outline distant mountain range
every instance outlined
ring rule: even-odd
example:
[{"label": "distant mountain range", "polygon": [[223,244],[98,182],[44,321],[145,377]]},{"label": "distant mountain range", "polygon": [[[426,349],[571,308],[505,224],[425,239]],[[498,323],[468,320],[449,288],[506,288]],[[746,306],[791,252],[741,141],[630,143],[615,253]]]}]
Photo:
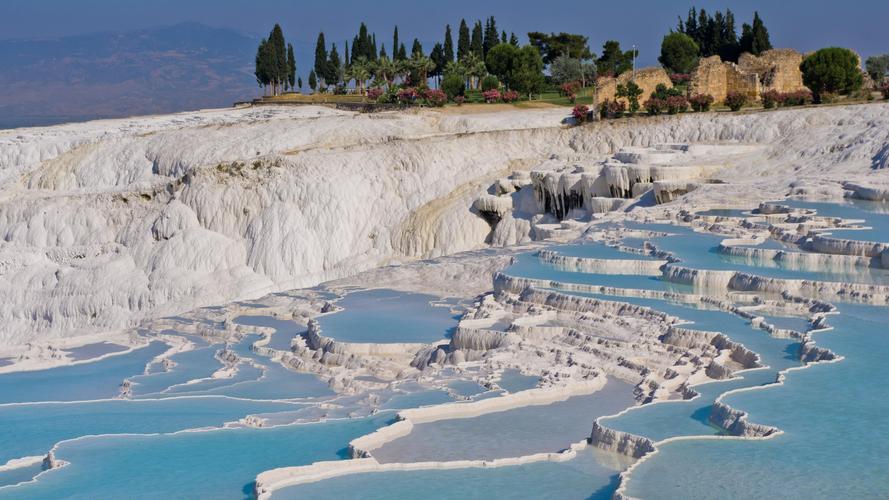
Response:
[{"label": "distant mountain range", "polygon": [[195,23],[185,23],[172,26],[126,33],[99,33],[52,39],[21,39],[0,41],[0,128],[40,125],[99,118],[161,113],[231,105],[235,101],[248,99],[260,94],[253,73],[253,60],[258,40],[230,29],[215,28]]}]

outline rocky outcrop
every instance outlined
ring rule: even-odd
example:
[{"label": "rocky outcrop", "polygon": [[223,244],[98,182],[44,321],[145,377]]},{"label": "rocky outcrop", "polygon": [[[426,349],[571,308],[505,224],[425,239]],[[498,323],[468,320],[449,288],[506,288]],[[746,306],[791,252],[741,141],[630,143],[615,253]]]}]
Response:
[{"label": "rocky outcrop", "polygon": [[730,435],[749,438],[764,438],[780,432],[778,428],[761,424],[750,423],[746,413],[735,409],[720,401],[715,401],[712,407],[709,418],[711,423],[726,430]]},{"label": "rocky outcrop", "polygon": [[604,450],[624,455],[638,459],[655,450],[654,444],[650,439],[628,433],[607,428],[596,421],[593,425],[590,437],[590,444]]}]

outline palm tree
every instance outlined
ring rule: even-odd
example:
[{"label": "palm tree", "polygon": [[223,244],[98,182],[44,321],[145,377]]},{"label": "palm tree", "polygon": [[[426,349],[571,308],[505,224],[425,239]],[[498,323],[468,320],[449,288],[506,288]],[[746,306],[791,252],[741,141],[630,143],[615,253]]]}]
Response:
[{"label": "palm tree", "polygon": [[411,67],[410,60],[400,60],[396,62],[396,70],[394,74],[395,77],[401,77],[403,81],[408,77],[411,71]]},{"label": "palm tree", "polygon": [[429,57],[423,56],[417,56],[410,59],[412,70],[416,71],[420,78],[420,82],[427,82],[429,72],[434,71],[436,66],[434,61],[432,61]]},{"label": "palm tree", "polygon": [[473,52],[468,52],[460,62],[465,69],[466,74],[470,79],[470,84],[471,88],[478,88],[478,83],[487,73],[485,62],[478,55]]},{"label": "palm tree", "polygon": [[373,70],[375,79],[382,80],[386,82],[387,87],[391,86],[395,78],[398,71],[398,66],[396,62],[386,57],[381,57],[375,62]]},{"label": "palm tree", "polygon": [[360,95],[364,95],[364,89],[366,81],[369,79],[370,75],[369,65],[366,58],[363,55],[353,60],[348,72],[348,78],[356,80],[356,86]]}]

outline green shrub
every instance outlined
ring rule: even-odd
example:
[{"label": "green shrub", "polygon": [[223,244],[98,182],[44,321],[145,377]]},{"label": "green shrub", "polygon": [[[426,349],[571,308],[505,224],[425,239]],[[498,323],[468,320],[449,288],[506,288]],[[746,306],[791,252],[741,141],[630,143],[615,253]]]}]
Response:
[{"label": "green shrub", "polygon": [[487,75],[482,79],[481,83],[481,87],[482,91],[494,90],[499,89],[500,83],[497,77],[493,75]]},{"label": "green shrub", "polygon": [[800,66],[803,76],[803,82],[812,92],[816,102],[822,102],[822,95],[826,93],[833,93],[846,95],[860,88],[863,81],[858,59],[854,52],[848,49],[835,47],[821,49],[805,58]]},{"label": "green shrub", "polygon": [[446,94],[448,98],[452,100],[459,95],[464,95],[465,91],[465,83],[463,78],[459,75],[451,73],[453,74],[446,75],[441,84],[441,88]]}]

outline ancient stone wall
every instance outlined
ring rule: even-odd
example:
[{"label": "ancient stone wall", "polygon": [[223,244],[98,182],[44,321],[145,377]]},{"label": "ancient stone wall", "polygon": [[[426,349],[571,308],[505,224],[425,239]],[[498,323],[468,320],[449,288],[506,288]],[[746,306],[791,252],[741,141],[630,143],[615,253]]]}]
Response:
[{"label": "ancient stone wall", "polygon": [[803,59],[803,54],[793,49],[772,49],[764,52],[758,57],[748,53],[741,54],[737,65],[742,72],[758,74],[762,92],[773,90],[780,92],[792,92],[806,89],[803,83],[800,65]]},{"label": "ancient stone wall", "polygon": [[[635,79],[635,83],[644,91],[639,98],[640,105],[649,98],[650,94],[655,91],[658,84],[664,84],[668,89],[673,86],[668,74],[662,67],[650,67],[636,70]],[[614,100],[616,94],[617,86],[621,84],[626,84],[633,79],[633,72],[629,71],[620,75],[616,78],[612,77],[600,77],[597,81],[597,102],[601,103],[607,100]],[[620,98],[621,101],[628,103],[625,98]]]},{"label": "ancient stone wall", "polygon": [[690,94],[708,94],[714,97],[716,103],[723,102],[729,92],[745,93],[752,99],[758,99],[760,92],[760,84],[756,74],[743,72],[736,64],[729,62],[723,62],[718,55],[700,59],[698,66],[692,74],[690,85]]}]

